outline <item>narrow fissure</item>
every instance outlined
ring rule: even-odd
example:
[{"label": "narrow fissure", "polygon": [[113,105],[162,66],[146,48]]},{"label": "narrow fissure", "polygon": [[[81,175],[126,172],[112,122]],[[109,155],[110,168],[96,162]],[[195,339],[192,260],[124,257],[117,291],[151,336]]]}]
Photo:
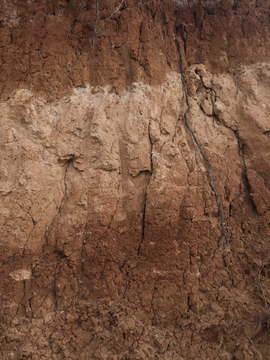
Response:
[{"label": "narrow fissure", "polygon": [[[221,225],[222,231],[226,241],[226,246],[230,246],[229,240],[226,233],[225,226],[224,218],[223,209],[220,198],[217,193],[213,182],[212,173],[212,165],[210,161],[204,152],[198,141],[194,132],[190,126],[187,117],[188,112],[189,114],[190,108],[189,97],[185,78],[185,74],[183,66],[183,56],[182,56],[180,43],[177,36],[177,30],[181,29],[181,33],[183,37],[183,24],[179,24],[175,29],[175,38],[177,45],[177,49],[179,54],[180,62],[180,70],[182,77],[182,82],[186,98],[187,109],[184,114],[185,124],[192,136],[196,154],[196,148],[195,143],[200,151],[204,159],[208,164],[209,183],[215,195],[219,209],[220,213],[221,221]],[[185,43],[184,37],[183,39],[184,43]]]},{"label": "narrow fissure", "polygon": [[144,204],[142,220],[142,231],[141,240],[139,244],[138,251],[137,255],[139,256],[141,251],[141,246],[144,240],[145,234],[145,221],[146,211],[147,199],[147,195],[148,187],[150,183],[151,177],[153,173],[153,163],[152,159],[153,153],[153,145],[150,134],[150,123],[149,121],[148,129],[148,133],[150,145],[150,174],[148,182],[146,186],[145,196],[144,200]]}]

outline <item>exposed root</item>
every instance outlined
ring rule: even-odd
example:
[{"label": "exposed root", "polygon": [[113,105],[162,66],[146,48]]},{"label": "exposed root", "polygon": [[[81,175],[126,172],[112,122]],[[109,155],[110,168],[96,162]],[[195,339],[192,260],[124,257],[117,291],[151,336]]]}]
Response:
[{"label": "exposed root", "polygon": [[[188,129],[192,135],[193,139],[193,143],[195,148],[195,155],[196,153],[196,148],[195,143],[199,149],[201,153],[201,154],[208,164],[208,169],[209,179],[210,185],[215,195],[218,205],[220,213],[222,231],[226,241],[226,245],[230,247],[230,245],[225,229],[224,225],[225,225],[222,205],[219,197],[214,186],[212,175],[212,165],[209,159],[208,159],[199,143],[193,130],[190,126],[187,117],[188,112],[189,114],[190,108],[189,97],[187,89],[184,70],[183,65],[183,58],[179,41],[177,37],[177,30],[180,29],[182,34],[183,34],[183,24],[181,24],[176,27],[175,32],[175,37],[177,45],[177,49],[179,54],[180,60],[180,70],[182,77],[182,82],[183,84],[186,97],[186,103],[188,108],[187,109],[184,114],[185,124]],[[185,44],[185,42],[184,38],[183,40]]]},{"label": "exposed root", "polygon": [[197,165],[198,166],[201,173],[202,179],[203,179],[204,195],[205,193],[205,181],[203,171],[199,163],[197,155],[197,150],[195,142],[193,137],[192,137],[194,149],[195,149],[195,158]]},{"label": "exposed root", "polygon": [[98,18],[98,0],[96,0],[96,21],[95,26],[94,33],[91,40],[92,48],[94,45],[94,40],[103,29],[109,20],[119,11],[122,6],[124,2],[124,0],[122,0],[120,4],[112,14],[107,18],[99,31],[100,32],[96,32],[97,28]]},{"label": "exposed root", "polygon": [[91,42],[93,48],[94,45],[94,40],[96,36],[97,25],[98,23],[99,9],[99,5],[98,0],[96,0],[96,19],[94,31],[93,36],[92,35]]}]

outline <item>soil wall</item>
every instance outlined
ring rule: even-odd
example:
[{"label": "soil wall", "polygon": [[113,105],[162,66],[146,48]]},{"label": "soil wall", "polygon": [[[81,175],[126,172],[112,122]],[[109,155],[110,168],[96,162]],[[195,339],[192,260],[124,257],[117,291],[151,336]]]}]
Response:
[{"label": "soil wall", "polygon": [[[83,0],[0,0],[0,140],[1,152],[0,175],[0,359],[124,359],[210,359],[270,359],[269,333],[270,271],[270,49],[270,0],[209,1]],[[182,55],[184,71],[179,66]],[[227,247],[224,231],[231,245]],[[187,99],[191,109],[187,114]],[[222,232],[221,213],[224,223]]]}]

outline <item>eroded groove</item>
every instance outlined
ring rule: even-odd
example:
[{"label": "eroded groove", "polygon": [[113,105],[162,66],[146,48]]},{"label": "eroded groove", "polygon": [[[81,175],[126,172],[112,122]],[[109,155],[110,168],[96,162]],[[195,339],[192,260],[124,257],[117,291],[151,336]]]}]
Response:
[{"label": "eroded groove", "polygon": [[[215,195],[218,205],[220,213],[222,231],[226,241],[226,246],[230,246],[229,240],[226,233],[224,225],[225,225],[224,219],[223,208],[221,202],[214,185],[212,175],[212,165],[209,159],[208,159],[199,143],[193,130],[190,126],[187,117],[188,112],[189,114],[190,108],[189,97],[186,84],[184,68],[183,67],[183,56],[182,56],[180,43],[177,36],[177,30],[180,29],[182,34],[183,34],[183,24],[179,24],[175,29],[175,38],[177,45],[177,49],[179,54],[180,62],[180,70],[182,78],[182,81],[185,93],[186,99],[187,109],[184,114],[185,124],[188,129],[192,135],[194,145],[195,149],[195,154],[196,152],[196,148],[195,143],[199,149],[201,153],[201,154],[208,164],[209,183]],[[185,44],[185,37],[183,40]]]},{"label": "eroded groove", "polygon": [[145,219],[146,211],[147,197],[147,193],[148,187],[150,183],[151,177],[153,173],[153,163],[152,159],[153,153],[153,145],[150,134],[150,120],[149,122],[148,129],[148,133],[150,145],[150,174],[148,182],[146,186],[145,196],[144,203],[143,213],[142,220],[142,233],[141,240],[139,244],[138,251],[137,255],[139,256],[141,251],[141,244],[143,243],[145,234]]}]

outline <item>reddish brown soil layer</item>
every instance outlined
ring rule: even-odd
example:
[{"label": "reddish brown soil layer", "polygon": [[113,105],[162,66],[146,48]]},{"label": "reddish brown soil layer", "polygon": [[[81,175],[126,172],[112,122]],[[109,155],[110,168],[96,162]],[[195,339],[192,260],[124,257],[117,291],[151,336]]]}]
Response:
[{"label": "reddish brown soil layer", "polygon": [[[208,72],[221,77],[230,74],[242,96],[236,106],[236,127],[227,123],[218,112],[207,114],[219,121],[220,133],[231,138],[228,148],[221,158],[219,151],[224,139],[209,145],[204,131],[197,128],[197,133],[213,165],[213,177],[224,207],[226,228],[232,246],[227,248],[221,233],[218,207],[206,177],[205,194],[199,170],[194,171],[195,166],[192,138],[183,131],[184,96],[182,92],[179,120],[183,127],[176,123],[174,139],[160,146],[150,129],[148,135],[151,146],[151,162],[131,165],[134,147],[128,156],[127,145],[135,143],[127,138],[118,140],[121,168],[116,175],[103,175],[103,170],[94,174],[96,162],[104,155],[86,135],[84,158],[85,169],[81,169],[81,157],[72,152],[57,157],[61,166],[64,194],[57,207],[57,212],[45,232],[36,233],[36,243],[21,248],[9,239],[1,242],[0,314],[1,320],[1,359],[255,359],[270,359],[268,323],[269,319],[270,284],[269,275],[270,214],[269,132],[267,126],[259,131],[249,114],[257,115],[251,92],[239,75],[241,65],[254,66],[269,59],[269,1],[222,1],[214,5],[197,4],[190,8],[179,8],[171,1],[124,1],[120,11],[101,29],[104,22],[121,2],[99,0],[99,19],[94,46],[90,42],[93,35],[96,17],[94,1],[39,1],[1,2],[0,24],[1,98],[14,112],[12,121],[24,117],[29,103],[20,103],[15,94],[18,89],[27,89],[51,103],[71,94],[75,87],[94,86],[93,96],[103,92],[99,87],[111,85],[110,93],[123,98],[134,82],[150,83],[149,99],[154,86],[162,85],[171,71],[179,72],[179,56],[174,39],[174,28],[180,23],[185,23],[187,82],[192,101],[200,103],[202,113],[207,118],[206,102],[210,102],[201,68],[191,69],[191,65],[204,64]],[[29,193],[14,192],[16,199],[7,191],[3,197],[11,210],[17,206],[26,210]],[[137,109],[124,108],[115,115],[113,106],[105,109],[107,122],[113,117],[128,118],[128,113],[143,110],[143,105]],[[41,221],[38,216],[48,194],[44,191],[34,210],[27,211],[34,226]],[[35,150],[30,154],[26,151],[8,155],[22,161],[35,161]],[[18,228],[19,214],[3,225],[3,232]],[[164,160],[171,174],[164,180],[158,171]],[[18,279],[21,269],[31,270],[31,278]],[[97,198],[104,215],[98,217],[94,211]],[[218,101],[224,89],[212,83]],[[78,210],[84,196],[88,199],[87,209]],[[92,107],[88,113],[89,124],[95,122]],[[120,187],[124,198],[112,196]],[[171,116],[168,99],[165,111],[167,118]],[[170,131],[165,124],[161,132],[165,137]],[[118,219],[120,204],[126,217]],[[230,106],[229,86],[226,107]],[[162,184],[166,184],[164,192],[158,192]],[[3,131],[2,138],[12,136]],[[115,168],[104,169],[114,174]],[[264,74],[258,76],[263,84]],[[215,141],[215,133],[208,138]]]},{"label": "reddish brown soil layer", "polygon": [[178,71],[179,61],[174,40],[174,28],[180,23],[185,23],[187,36],[186,59],[189,64],[203,63],[213,72],[234,71],[236,66],[269,60],[269,3],[265,0],[234,1],[234,5],[229,0],[224,0],[215,5],[203,5],[203,0],[191,8],[176,8],[173,1],[147,1],[125,0],[119,12],[101,29],[105,20],[112,14],[118,3],[112,0],[99,1],[99,19],[94,48],[90,41],[93,35],[96,17],[94,1],[71,0],[67,1],[44,0],[36,1],[9,1],[7,6],[4,0],[0,10],[1,21],[0,34],[0,65],[1,95],[4,100],[15,90],[22,88],[31,88],[52,100],[56,97],[62,97],[71,88],[87,84],[104,86],[110,84],[114,86],[117,92],[125,89],[127,82],[140,81],[154,85],[163,83],[166,72],[170,69]]}]

